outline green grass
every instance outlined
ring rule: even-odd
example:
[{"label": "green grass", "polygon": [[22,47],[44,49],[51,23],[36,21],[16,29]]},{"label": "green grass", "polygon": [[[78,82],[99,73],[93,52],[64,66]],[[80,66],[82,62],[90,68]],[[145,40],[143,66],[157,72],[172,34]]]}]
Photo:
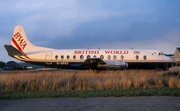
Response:
[{"label": "green grass", "polygon": [[172,88],[165,87],[161,88],[151,88],[143,89],[145,88],[135,89],[131,89],[113,90],[77,90],[59,91],[40,92],[42,91],[25,91],[2,93],[1,91],[0,95],[0,99],[14,99],[31,98],[61,98],[78,97],[86,98],[93,97],[117,97],[128,96],[126,97],[133,96],[180,96],[180,89],[178,88]]}]

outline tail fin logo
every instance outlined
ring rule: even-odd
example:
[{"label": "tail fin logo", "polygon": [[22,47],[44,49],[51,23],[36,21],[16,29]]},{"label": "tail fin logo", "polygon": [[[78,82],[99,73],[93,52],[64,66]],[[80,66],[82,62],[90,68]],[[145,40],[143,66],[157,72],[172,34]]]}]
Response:
[{"label": "tail fin logo", "polygon": [[18,49],[22,51],[22,48],[24,50],[27,44],[27,43],[23,38],[19,32],[18,31],[15,35],[14,33],[12,40],[14,44],[15,44]]}]

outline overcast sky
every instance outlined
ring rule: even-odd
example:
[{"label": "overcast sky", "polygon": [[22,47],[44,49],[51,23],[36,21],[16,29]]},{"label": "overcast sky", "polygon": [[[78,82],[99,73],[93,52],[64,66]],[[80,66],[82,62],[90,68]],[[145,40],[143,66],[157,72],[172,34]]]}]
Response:
[{"label": "overcast sky", "polygon": [[174,53],[176,47],[180,47],[180,0],[27,0],[0,0],[0,50],[1,54],[0,57],[0,61],[5,61],[14,60],[7,56],[7,53],[4,47],[4,44],[10,44],[11,37],[15,26],[17,25],[21,25],[24,27],[29,40],[35,45],[54,48],[58,49],[83,48],[112,48],[121,49],[123,48],[128,49],[132,47],[135,49],[155,49],[163,51],[165,53]]}]

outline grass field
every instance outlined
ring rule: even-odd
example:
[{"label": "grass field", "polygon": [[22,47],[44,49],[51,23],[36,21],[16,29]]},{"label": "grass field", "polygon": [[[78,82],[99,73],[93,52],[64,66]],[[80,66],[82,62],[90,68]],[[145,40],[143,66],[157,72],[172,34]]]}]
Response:
[{"label": "grass field", "polygon": [[[46,93],[48,95],[60,97],[67,94],[70,95],[72,91],[76,96],[78,93],[80,97],[87,97],[82,93],[88,94],[88,91],[91,96],[94,95],[93,97],[107,95],[107,92],[109,92],[111,96],[119,96],[113,92],[122,93],[122,96],[129,95],[139,95],[143,92],[148,95],[152,95],[156,94],[161,95],[158,93],[163,91],[162,95],[166,94],[167,95],[176,95],[180,96],[180,85],[180,77],[179,72],[163,72],[151,70],[124,70],[122,71],[105,71],[97,73],[96,72],[76,71],[69,72],[51,71],[16,71],[0,73],[0,98],[7,98],[15,94],[20,94],[24,93],[25,95],[29,94],[33,94],[46,97]],[[58,96],[59,93],[63,95]],[[125,91],[126,93],[121,92]],[[70,97],[74,97],[73,95]],[[93,93],[95,94],[90,94]]]}]

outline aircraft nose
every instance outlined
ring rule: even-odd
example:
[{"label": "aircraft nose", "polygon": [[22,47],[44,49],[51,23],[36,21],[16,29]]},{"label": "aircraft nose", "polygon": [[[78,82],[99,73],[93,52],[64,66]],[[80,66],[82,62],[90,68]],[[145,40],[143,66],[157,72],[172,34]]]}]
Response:
[{"label": "aircraft nose", "polygon": [[168,60],[170,62],[174,62],[173,58],[167,57],[166,56],[166,60]]}]

